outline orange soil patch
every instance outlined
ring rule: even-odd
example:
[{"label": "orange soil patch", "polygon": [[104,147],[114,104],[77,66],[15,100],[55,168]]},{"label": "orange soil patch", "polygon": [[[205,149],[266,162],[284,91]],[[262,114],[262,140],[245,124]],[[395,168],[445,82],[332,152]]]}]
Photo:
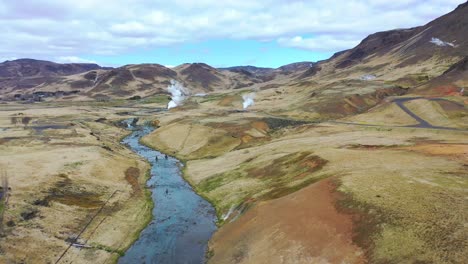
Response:
[{"label": "orange soil patch", "polygon": [[229,96],[225,96],[222,100],[219,101],[218,105],[221,106],[233,106],[235,101],[240,101],[241,98],[239,96],[233,95],[227,95]]},{"label": "orange soil patch", "polygon": [[443,96],[451,95],[460,95],[460,88],[453,85],[441,85],[443,86],[439,86],[433,89],[433,92],[437,94],[438,95],[445,95]]},{"label": "orange soil patch", "polygon": [[252,136],[248,135],[244,135],[243,137],[242,135],[241,141],[242,139],[242,143],[248,143],[254,139]]},{"label": "orange soil patch", "polygon": [[456,156],[462,158],[466,162],[468,162],[468,144],[417,144],[419,145],[405,147],[401,149],[419,152],[430,155]]},{"label": "orange soil patch", "polygon": [[129,167],[125,172],[125,178],[130,185],[132,186],[133,194],[139,194],[141,193],[141,189],[140,185],[138,181],[138,178],[140,174],[140,170],[138,168],[134,167]]},{"label": "orange soil patch", "polygon": [[255,121],[251,123],[251,125],[252,127],[261,131],[266,132],[269,130],[269,127],[267,123],[265,122],[257,121]]},{"label": "orange soil patch", "polygon": [[339,193],[335,192],[335,187],[329,178],[311,185],[292,194],[277,199],[259,203],[255,205],[237,220],[226,224],[215,234],[210,243],[210,250],[214,255],[210,258],[209,263],[366,263],[363,250],[352,242],[353,234],[353,220],[351,215],[340,212],[335,208],[335,202],[339,197]]}]

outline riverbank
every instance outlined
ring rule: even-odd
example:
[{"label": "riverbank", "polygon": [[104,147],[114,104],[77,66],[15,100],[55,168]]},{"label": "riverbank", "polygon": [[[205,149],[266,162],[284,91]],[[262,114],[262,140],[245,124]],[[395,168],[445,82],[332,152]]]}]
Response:
[{"label": "riverbank", "polygon": [[[113,125],[112,121],[123,117],[114,114],[122,109],[103,109],[85,106],[69,107],[35,104],[33,105],[12,105],[2,106],[0,113],[0,151],[1,155],[0,168],[7,175],[11,190],[9,200],[3,221],[5,234],[0,239],[0,262],[29,262],[33,263],[56,262],[60,255],[64,254],[62,261],[70,261],[82,263],[113,262],[131,245],[139,230],[143,228],[144,222],[151,214],[151,206],[142,193],[135,193],[126,176],[132,169],[137,184],[143,191],[145,184],[145,173],[149,168],[146,163],[119,143],[119,138],[125,136],[128,132]],[[71,242],[85,245],[84,248],[72,247],[65,252]],[[24,118],[30,121],[25,125],[20,121]],[[77,240],[75,236],[82,231]]]},{"label": "riverbank", "polygon": [[[440,261],[444,258],[458,260],[464,255],[457,238],[463,229],[456,215],[462,213],[464,177],[466,158],[464,154],[466,131],[441,131],[416,127],[401,127],[411,121],[402,113],[389,120],[388,113],[393,111],[391,104],[387,104],[376,110],[349,119],[387,120],[386,125],[364,126],[327,122],[315,124],[288,121],[278,118],[267,119],[261,112],[242,113],[208,110],[201,114],[200,110],[171,112],[172,118],[161,117],[161,128],[142,139],[146,144],[186,160],[184,176],[199,193],[215,205],[219,217],[224,220],[210,242],[210,262],[218,263],[266,263],[279,259],[291,259],[301,263],[309,263],[314,260],[357,263],[386,261],[389,254],[396,259],[403,260],[409,256],[430,261]],[[433,221],[446,233],[453,235],[453,246],[447,245],[451,254],[444,257],[444,250],[432,243],[432,237],[437,235],[429,225],[418,225],[423,218],[425,223]],[[344,238],[339,240],[324,236],[312,227],[319,224],[337,231],[334,237]],[[333,244],[335,249],[343,249],[343,254],[333,254],[323,246]],[[301,233],[313,232],[310,239],[297,239]],[[337,183],[333,189],[327,188],[330,176]],[[444,217],[454,229],[444,228]],[[406,241],[404,249],[393,241]],[[321,241],[312,243],[314,236],[324,237]],[[318,198],[323,199],[317,204],[308,202]],[[417,252],[424,249],[431,253],[422,255]],[[445,210],[434,210],[434,203]],[[236,142],[234,146],[218,142]],[[324,207],[330,214],[320,214]],[[336,221],[328,222],[332,215]],[[434,146],[437,150],[427,151]]]}]

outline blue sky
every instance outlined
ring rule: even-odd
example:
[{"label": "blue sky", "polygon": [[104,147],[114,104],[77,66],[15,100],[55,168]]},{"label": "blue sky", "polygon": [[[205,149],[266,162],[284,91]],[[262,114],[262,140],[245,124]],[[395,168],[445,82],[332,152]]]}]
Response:
[{"label": "blue sky", "polygon": [[346,1],[258,0],[254,1],[228,0],[83,0],[76,1],[65,0],[0,0],[0,61],[22,58],[44,59],[59,62],[95,62],[105,66],[115,66],[140,63],[156,63],[173,66],[189,62],[202,62],[218,67],[241,65],[252,65],[266,67],[276,67],[297,61],[315,61],[328,58],[335,52],[354,47],[366,36],[375,32],[397,28],[404,28],[422,25],[452,10],[464,1],[456,0],[358,0]]},{"label": "blue sky", "polygon": [[151,48],[131,51],[126,54],[122,54],[118,56],[88,56],[90,60],[98,61],[108,65],[119,65],[122,60],[133,64],[158,62],[168,66],[176,66],[183,63],[200,62],[207,63],[215,67],[227,67],[237,65],[255,65],[261,67],[278,67],[292,62],[307,61],[316,61],[328,58],[334,53],[330,52],[318,52],[307,50],[294,48],[284,47],[273,41],[263,42],[252,40],[244,40],[216,39],[215,40],[201,41],[192,43],[180,44],[175,44],[168,47]]}]

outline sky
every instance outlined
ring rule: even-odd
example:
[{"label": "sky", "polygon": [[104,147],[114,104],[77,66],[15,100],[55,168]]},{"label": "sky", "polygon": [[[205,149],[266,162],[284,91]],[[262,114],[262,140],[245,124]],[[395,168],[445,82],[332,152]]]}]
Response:
[{"label": "sky", "polygon": [[127,64],[156,63],[172,67],[183,63],[202,62],[218,67],[242,65],[252,65],[262,67],[278,67],[292,62],[321,60],[330,57],[333,53],[354,47],[367,35],[380,31],[424,25],[434,19],[453,10],[463,0],[349,0],[345,1],[313,0],[303,1],[293,0],[67,0],[0,0],[0,61],[22,58],[43,59],[62,63],[77,62],[91,62],[115,67]]}]

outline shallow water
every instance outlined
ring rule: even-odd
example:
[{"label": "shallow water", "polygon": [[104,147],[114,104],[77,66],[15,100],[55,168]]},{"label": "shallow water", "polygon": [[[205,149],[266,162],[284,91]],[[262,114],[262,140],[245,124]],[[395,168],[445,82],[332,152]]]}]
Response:
[{"label": "shallow water", "polygon": [[208,241],[216,229],[215,223],[216,219],[214,208],[205,200],[196,194],[188,183],[182,178],[180,169],[183,165],[176,159],[171,157],[165,158],[164,154],[140,144],[139,139],[153,130],[149,127],[139,127],[130,135],[123,139],[122,143],[126,144],[135,152],[146,159],[152,164],[151,177],[147,184],[152,192],[152,198],[155,206],[153,210],[153,218],[149,225],[143,230],[138,239],[118,262],[122,264],[148,263],[204,263],[206,250]]},{"label": "shallow water", "polygon": [[66,125],[54,124],[49,124],[47,125],[41,125],[31,126],[32,129],[35,130],[36,133],[43,133],[44,130],[51,129],[67,129],[71,126]]}]

